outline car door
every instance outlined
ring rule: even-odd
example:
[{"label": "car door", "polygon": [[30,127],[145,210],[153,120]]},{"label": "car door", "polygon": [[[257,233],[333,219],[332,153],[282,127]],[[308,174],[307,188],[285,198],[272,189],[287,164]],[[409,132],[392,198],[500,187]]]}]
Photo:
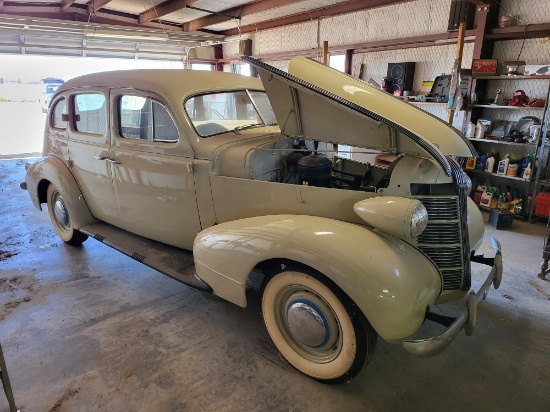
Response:
[{"label": "car door", "polygon": [[182,136],[168,106],[158,97],[150,93],[125,89],[111,91],[113,135],[111,151],[113,182],[119,213],[119,226],[134,233],[168,244],[190,250],[197,233],[201,230],[194,185],[192,151],[184,136]]},{"label": "car door", "polygon": [[108,89],[86,89],[80,91],[75,91],[70,94],[69,103],[69,110],[70,124],[68,140],[68,154],[72,171],[81,189],[91,213],[97,218],[113,224],[118,216],[118,211],[112,183],[109,153],[110,143],[110,136],[108,124]]},{"label": "car door", "polygon": [[52,103],[51,109],[48,115],[45,130],[45,137],[43,150],[45,154],[50,154],[58,157],[66,161],[68,160],[67,138],[68,134],[67,130],[68,126],[67,98],[63,95],[58,95]]}]

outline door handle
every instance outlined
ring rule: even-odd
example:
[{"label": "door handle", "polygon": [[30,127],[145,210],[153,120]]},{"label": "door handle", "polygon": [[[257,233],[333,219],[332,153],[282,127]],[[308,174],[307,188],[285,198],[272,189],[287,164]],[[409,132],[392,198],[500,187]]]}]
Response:
[{"label": "door handle", "polygon": [[117,160],[109,158],[105,159],[108,160],[106,161],[112,164],[121,164],[121,162]]},{"label": "door handle", "polygon": [[104,160],[108,159],[107,156],[102,155],[98,156],[96,155],[95,154],[94,159],[99,160]]}]

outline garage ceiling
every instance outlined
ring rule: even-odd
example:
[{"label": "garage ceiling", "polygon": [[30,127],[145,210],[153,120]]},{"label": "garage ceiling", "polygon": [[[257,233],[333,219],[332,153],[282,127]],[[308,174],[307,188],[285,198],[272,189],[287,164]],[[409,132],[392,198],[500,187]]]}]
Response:
[{"label": "garage ceiling", "polygon": [[74,0],[52,1],[45,0],[23,1],[0,1],[0,14],[20,15],[43,18],[97,23],[120,24],[144,27],[159,27],[159,24],[184,31],[206,30],[220,34],[240,28],[242,32],[279,26],[317,18],[406,2],[407,0],[260,0],[253,1],[247,0]]},{"label": "garage ceiling", "polygon": [[254,31],[335,15],[406,2],[407,0],[229,0],[73,0],[51,1],[45,0],[23,1],[0,1],[0,53],[21,54],[40,54],[74,56],[113,57],[179,60],[190,49],[222,42],[226,36],[243,34]]}]

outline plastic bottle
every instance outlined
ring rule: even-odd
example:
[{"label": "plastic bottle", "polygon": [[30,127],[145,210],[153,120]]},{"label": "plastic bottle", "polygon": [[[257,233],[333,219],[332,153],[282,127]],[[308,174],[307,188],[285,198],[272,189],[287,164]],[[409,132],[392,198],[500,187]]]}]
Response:
[{"label": "plastic bottle", "polygon": [[483,138],[484,134],[484,130],[483,126],[479,123],[477,123],[475,127],[475,131],[474,136],[475,138],[479,139]]},{"label": "plastic bottle", "polygon": [[523,175],[523,179],[527,181],[529,181],[531,178],[531,171],[532,171],[531,167],[531,163],[529,161],[529,163],[525,169],[524,170]]},{"label": "plastic bottle", "polygon": [[497,174],[500,174],[505,175],[508,168],[510,158],[506,157],[498,163]]},{"label": "plastic bottle", "polygon": [[475,169],[477,170],[481,170],[481,171],[485,170],[486,166],[486,155],[484,154],[480,154],[477,158],[476,165]]},{"label": "plastic bottle", "polygon": [[492,156],[486,160],[486,162],[485,171],[491,173],[493,172],[493,170],[495,162],[495,158]]},{"label": "plastic bottle", "polygon": [[469,122],[466,131],[466,137],[469,138],[473,138],[475,134],[475,125],[471,122]]}]

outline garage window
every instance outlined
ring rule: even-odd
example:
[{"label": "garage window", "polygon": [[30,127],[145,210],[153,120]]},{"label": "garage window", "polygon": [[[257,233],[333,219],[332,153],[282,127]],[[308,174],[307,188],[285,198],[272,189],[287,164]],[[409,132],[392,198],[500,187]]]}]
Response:
[{"label": "garage window", "polygon": [[66,129],[66,120],[63,120],[63,114],[67,115],[66,105],[66,101],[64,98],[55,103],[55,106],[52,111],[52,126],[56,128],[62,129]]},{"label": "garage window", "polygon": [[177,128],[169,112],[165,106],[153,99],[140,96],[124,95],[119,100],[119,111],[120,135],[125,138],[150,141],[156,141],[173,142],[177,141],[179,137]]},{"label": "garage window", "polygon": [[75,127],[77,131],[94,134],[105,135],[107,128],[107,121],[105,99],[105,95],[98,93],[88,93],[76,95],[74,100],[75,104]]}]

